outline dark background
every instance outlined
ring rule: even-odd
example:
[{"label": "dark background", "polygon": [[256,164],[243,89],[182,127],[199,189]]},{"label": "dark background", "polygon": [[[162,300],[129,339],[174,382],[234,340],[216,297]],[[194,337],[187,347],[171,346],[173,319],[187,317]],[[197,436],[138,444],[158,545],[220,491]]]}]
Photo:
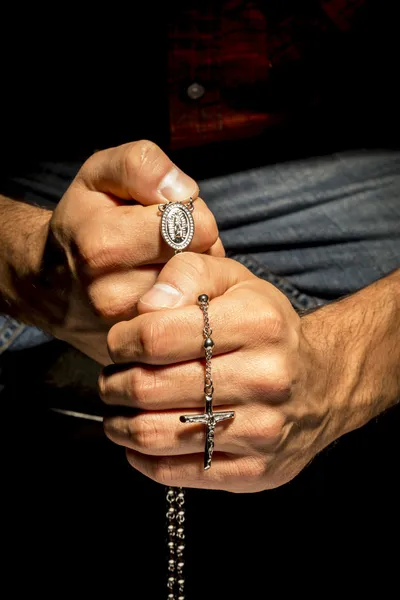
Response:
[{"label": "dark background", "polygon": [[[153,140],[169,153],[168,93],[167,84],[167,28],[181,2],[159,3],[137,2],[125,8],[108,4],[92,10],[65,4],[52,11],[37,4],[23,7],[3,5],[0,15],[1,117],[0,176],[8,177],[13,170],[24,171],[29,164],[44,160],[73,161],[87,156],[97,149],[143,138]],[[295,72],[271,71],[271,80],[265,99],[270,110],[286,106],[291,115],[285,127],[268,131],[258,138],[199,148],[187,148],[171,154],[178,164],[197,179],[278,161],[354,148],[399,146],[398,30],[396,2],[369,0],[364,13],[368,26],[361,23],[352,35],[336,40],[333,32],[324,32],[319,49],[308,56],[304,66]],[[294,11],[313,10],[314,0],[304,0],[301,4],[288,0]],[[317,88],[322,100],[317,108],[309,102],[307,90]],[[267,16],[273,14],[276,1],[264,1]]]}]

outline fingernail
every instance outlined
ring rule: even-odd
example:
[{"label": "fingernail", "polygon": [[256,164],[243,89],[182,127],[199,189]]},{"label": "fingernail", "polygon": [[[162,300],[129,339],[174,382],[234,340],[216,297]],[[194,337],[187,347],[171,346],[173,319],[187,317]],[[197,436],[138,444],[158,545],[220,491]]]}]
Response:
[{"label": "fingernail", "polygon": [[177,305],[182,297],[182,293],[179,290],[168,284],[160,283],[156,283],[141,299],[142,303],[149,305],[155,308],[171,308]]},{"label": "fingernail", "polygon": [[186,200],[197,191],[197,186],[196,182],[174,165],[169,172],[163,178],[159,185],[158,191],[164,198],[166,200],[174,202]]}]

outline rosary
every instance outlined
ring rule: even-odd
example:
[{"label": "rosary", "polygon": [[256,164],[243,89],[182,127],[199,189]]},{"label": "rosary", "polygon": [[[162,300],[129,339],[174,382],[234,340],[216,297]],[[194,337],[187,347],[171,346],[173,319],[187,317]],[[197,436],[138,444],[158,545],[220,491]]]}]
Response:
[{"label": "rosary", "polygon": [[[168,574],[167,586],[168,590],[168,600],[184,600],[185,582],[183,574],[184,568],[185,532],[184,528],[185,518],[185,494],[183,488],[168,487],[166,492],[167,508],[166,516],[167,520]],[[219,422],[234,418],[234,411],[222,411],[214,412],[212,407],[214,390],[212,377],[211,362],[214,345],[208,310],[209,306],[209,297],[205,294],[198,296],[198,305],[203,314],[204,325],[203,330],[203,345],[205,356],[205,381],[204,385],[205,403],[205,413],[197,415],[180,416],[180,422],[190,424],[202,424],[206,426],[204,461],[204,470],[210,469],[214,447],[214,437],[215,427]],[[194,233],[194,222],[192,214],[194,209],[192,197],[186,205],[178,202],[162,204],[158,207],[162,215],[161,226],[161,234],[165,242],[175,250],[175,254],[182,252],[192,241]]]}]

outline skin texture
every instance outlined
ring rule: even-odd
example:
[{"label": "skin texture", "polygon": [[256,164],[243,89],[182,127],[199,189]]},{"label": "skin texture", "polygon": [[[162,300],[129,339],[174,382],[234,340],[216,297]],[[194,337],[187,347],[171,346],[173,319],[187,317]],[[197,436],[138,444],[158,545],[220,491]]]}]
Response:
[{"label": "skin texture", "polygon": [[[127,457],[132,466],[156,481],[166,485],[220,489],[236,492],[254,492],[280,486],[293,478],[325,447],[343,434],[359,427],[396,402],[400,395],[398,342],[400,326],[399,294],[400,270],[355,295],[299,318],[286,298],[273,286],[257,278],[241,265],[231,260],[186,253],[173,258],[160,273],[156,287],[142,298],[138,305],[139,317],[112,326],[108,336],[109,353],[115,364],[104,369],[99,381],[100,394],[105,402],[115,407],[115,416],[105,419],[105,430],[110,439],[127,448]],[[198,413],[204,406],[203,318],[196,301],[201,292],[211,297],[209,311],[215,344],[213,358],[214,408],[236,410],[235,419],[216,426],[214,461],[209,471],[203,471],[204,426],[182,424],[178,417],[183,414]],[[176,291],[165,297],[166,284]]]},{"label": "skin texture", "polygon": [[145,140],[98,152],[88,159],[53,212],[0,196],[0,311],[28,323],[36,325],[58,338],[68,342],[103,365],[110,364],[106,341],[109,327],[120,320],[135,317],[137,301],[153,285],[164,263],[174,254],[161,238],[158,205],[167,201],[185,201],[191,196],[196,199],[193,215],[197,232],[190,248],[195,252],[224,256],[214,217],[199,197],[197,184],[174,165],[158,146]]}]

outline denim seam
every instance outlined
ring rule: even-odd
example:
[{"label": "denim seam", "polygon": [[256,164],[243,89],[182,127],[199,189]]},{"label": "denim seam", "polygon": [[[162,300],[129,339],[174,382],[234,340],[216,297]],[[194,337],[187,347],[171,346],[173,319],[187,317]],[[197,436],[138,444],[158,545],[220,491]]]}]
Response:
[{"label": "denim seam", "polygon": [[267,268],[262,265],[252,256],[239,254],[228,252],[227,256],[239,262],[248,268],[252,273],[274,285],[287,296],[293,306],[297,310],[312,309],[324,304],[324,301],[315,297],[300,292],[291,282],[284,278],[271,272]]}]

